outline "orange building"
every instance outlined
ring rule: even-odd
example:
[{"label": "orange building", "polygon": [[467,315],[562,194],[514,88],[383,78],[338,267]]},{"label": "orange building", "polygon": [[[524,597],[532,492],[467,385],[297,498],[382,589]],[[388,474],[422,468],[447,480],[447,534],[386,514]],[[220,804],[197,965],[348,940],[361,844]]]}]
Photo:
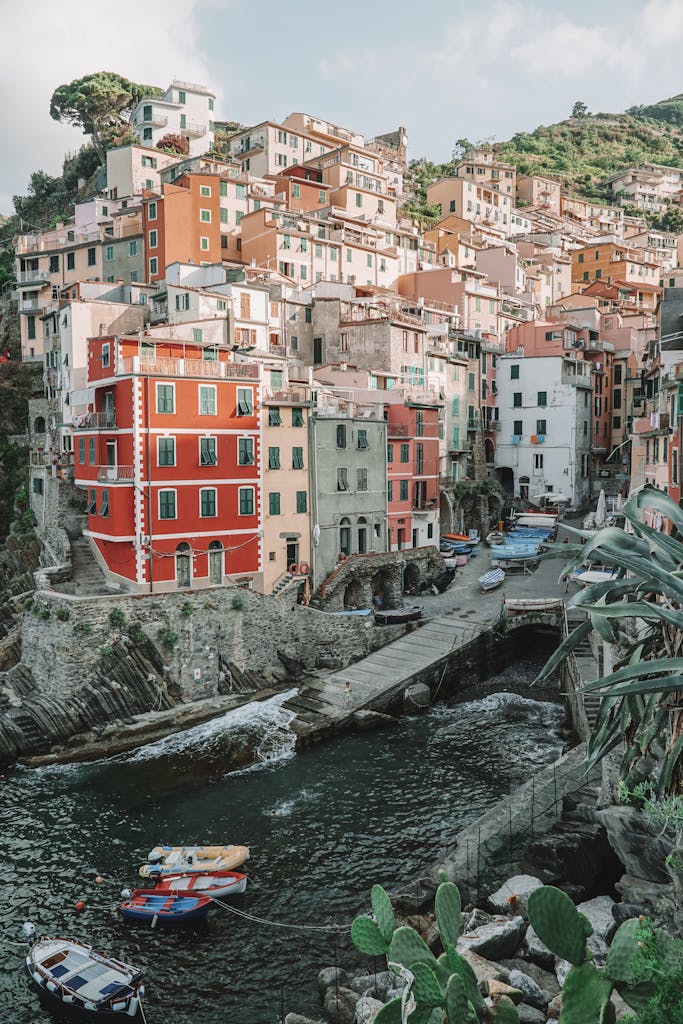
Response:
[{"label": "orange building", "polygon": [[644,250],[613,242],[596,242],[572,252],[572,281],[584,290],[594,282],[599,281],[603,284],[625,289],[630,293],[634,293],[637,304],[642,310],[654,310],[661,291],[659,284],[661,267]]},{"label": "orange building", "polygon": [[260,368],[255,364],[234,364],[227,351],[172,340],[107,337],[88,339],[88,383],[95,397],[90,411],[75,419],[75,484],[87,490],[88,529],[94,552],[108,579],[129,591],[152,592],[219,585],[255,577],[261,567],[260,532],[259,442]]},{"label": "orange building", "polygon": [[387,483],[388,541],[390,550],[399,550],[406,547],[418,547],[433,543],[438,534],[439,508],[439,408],[433,405],[401,404],[395,403],[385,406],[385,417],[387,421]]},{"label": "orange building", "polygon": [[143,223],[146,257],[146,273],[148,281],[153,282],[164,278],[166,267],[174,262],[204,264],[221,262],[220,176],[189,173],[180,177],[173,185],[162,185],[161,194],[145,192],[143,199]]}]

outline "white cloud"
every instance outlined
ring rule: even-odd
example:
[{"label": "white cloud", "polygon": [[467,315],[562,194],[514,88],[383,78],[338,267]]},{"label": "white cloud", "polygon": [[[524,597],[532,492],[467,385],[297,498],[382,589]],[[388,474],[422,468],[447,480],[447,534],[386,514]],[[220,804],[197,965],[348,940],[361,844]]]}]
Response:
[{"label": "white cloud", "polygon": [[174,77],[211,85],[210,71],[202,53],[196,17],[201,0],[167,0],[161,5],[147,5],[136,0],[118,0],[115,5],[79,0],[37,0],[31,5],[2,3],[2,32],[0,36],[0,136],[3,156],[0,165],[0,213],[11,212],[11,195],[24,192],[31,171],[42,169],[54,175],[60,172],[64,153],[75,150],[87,140],[79,129],[59,124],[48,116],[51,94],[58,85],[100,70],[112,70],[133,80],[166,87]]}]

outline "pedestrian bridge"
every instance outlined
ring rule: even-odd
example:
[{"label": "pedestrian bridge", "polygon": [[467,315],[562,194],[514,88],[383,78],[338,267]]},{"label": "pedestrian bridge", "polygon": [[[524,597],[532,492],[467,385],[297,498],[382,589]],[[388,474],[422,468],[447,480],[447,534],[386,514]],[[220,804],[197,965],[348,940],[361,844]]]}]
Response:
[{"label": "pedestrian bridge", "polygon": [[499,624],[506,634],[523,628],[534,627],[549,627],[560,631],[564,630],[565,614],[564,601],[560,598],[524,599],[504,598],[501,620]]}]

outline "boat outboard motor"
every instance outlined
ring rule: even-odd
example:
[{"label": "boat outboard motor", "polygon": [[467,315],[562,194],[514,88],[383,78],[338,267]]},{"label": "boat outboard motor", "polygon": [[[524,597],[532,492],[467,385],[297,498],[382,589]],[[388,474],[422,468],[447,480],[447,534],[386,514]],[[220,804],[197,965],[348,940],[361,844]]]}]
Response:
[{"label": "boat outboard motor", "polygon": [[126,887],[121,890],[121,895],[120,893],[122,899],[126,900],[130,899],[132,895],[132,891],[128,888]]},{"label": "boat outboard motor", "polygon": [[160,864],[163,860],[164,855],[158,851],[151,851],[148,855],[148,863],[153,864]]},{"label": "boat outboard motor", "polygon": [[36,938],[36,929],[32,922],[27,921],[23,923],[21,930],[21,935],[24,940],[30,944],[34,942]]}]

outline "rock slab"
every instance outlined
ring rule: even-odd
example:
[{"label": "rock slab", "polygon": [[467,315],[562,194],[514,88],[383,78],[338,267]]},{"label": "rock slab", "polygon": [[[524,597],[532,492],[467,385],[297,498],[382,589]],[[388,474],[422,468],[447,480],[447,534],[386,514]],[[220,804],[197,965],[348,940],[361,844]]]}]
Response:
[{"label": "rock slab", "polygon": [[463,953],[467,950],[476,953],[484,958],[496,960],[514,955],[523,938],[527,927],[524,918],[519,917],[498,920],[492,919],[489,923],[478,927],[475,932],[461,936],[457,944],[458,952]]}]

